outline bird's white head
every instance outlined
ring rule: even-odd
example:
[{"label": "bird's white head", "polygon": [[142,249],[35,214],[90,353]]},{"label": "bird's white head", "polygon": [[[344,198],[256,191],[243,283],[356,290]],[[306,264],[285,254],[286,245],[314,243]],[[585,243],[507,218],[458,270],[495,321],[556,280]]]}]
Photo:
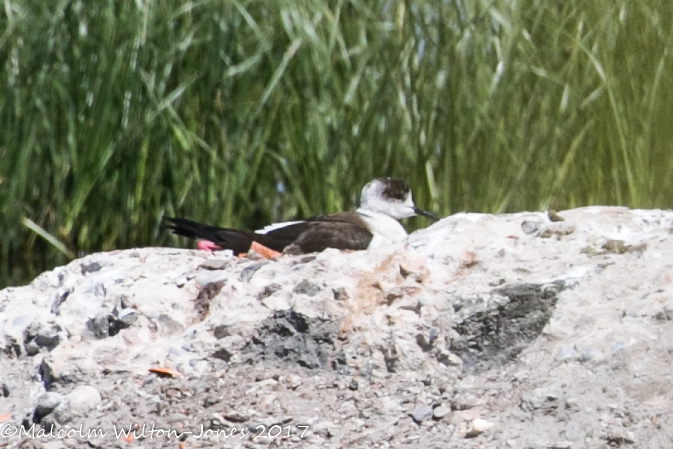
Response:
[{"label": "bird's white head", "polygon": [[437,218],[417,208],[413,203],[411,190],[407,184],[401,179],[389,178],[376,178],[364,186],[362,190],[360,204],[360,209],[387,215],[397,220],[410,217],[417,215],[421,215],[435,219]]}]

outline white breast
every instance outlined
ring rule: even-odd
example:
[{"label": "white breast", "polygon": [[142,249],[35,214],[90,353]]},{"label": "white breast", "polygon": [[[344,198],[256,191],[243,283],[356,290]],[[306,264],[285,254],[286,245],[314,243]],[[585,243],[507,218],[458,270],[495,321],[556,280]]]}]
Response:
[{"label": "white breast", "polygon": [[374,235],[367,249],[372,249],[403,241],[407,238],[407,233],[401,224],[396,220],[388,215],[383,214],[360,208],[356,211],[365,222],[369,230]]}]

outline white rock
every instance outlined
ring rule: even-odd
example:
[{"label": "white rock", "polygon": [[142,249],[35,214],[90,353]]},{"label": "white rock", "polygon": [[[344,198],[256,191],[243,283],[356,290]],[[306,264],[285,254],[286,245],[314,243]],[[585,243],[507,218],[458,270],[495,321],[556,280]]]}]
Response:
[{"label": "white rock", "polygon": [[84,414],[95,408],[101,401],[101,396],[97,389],[88,385],[83,385],[77,387],[72,391],[66,395],[66,398],[72,411],[80,414]]},{"label": "white rock", "polygon": [[494,424],[486,420],[477,418],[471,421],[466,434],[467,437],[473,437],[477,436],[486,431],[492,428]]}]

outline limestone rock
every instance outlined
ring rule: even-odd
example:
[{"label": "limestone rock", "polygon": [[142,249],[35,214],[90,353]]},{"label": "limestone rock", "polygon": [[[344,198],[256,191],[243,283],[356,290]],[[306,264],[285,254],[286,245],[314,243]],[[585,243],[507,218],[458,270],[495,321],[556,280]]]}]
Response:
[{"label": "limestone rock", "polygon": [[[239,258],[226,251],[217,253],[169,248],[144,248],[92,254],[40,275],[30,285],[0,290],[0,425],[91,429],[158,428],[190,431],[181,438],[138,436],[147,449],[178,445],[216,447],[265,444],[298,447],[433,447],[439,439],[446,448],[507,447],[600,447],[608,445],[673,446],[673,414],[665,393],[669,390],[673,340],[673,212],[612,207],[588,207],[551,214],[531,212],[503,215],[460,213],[411,234],[406,242],[370,251],[343,252],[331,249],[312,255],[288,255],[272,260]],[[69,446],[116,447],[122,443],[110,436],[74,437]],[[196,439],[200,432],[212,432],[211,438]]]}]

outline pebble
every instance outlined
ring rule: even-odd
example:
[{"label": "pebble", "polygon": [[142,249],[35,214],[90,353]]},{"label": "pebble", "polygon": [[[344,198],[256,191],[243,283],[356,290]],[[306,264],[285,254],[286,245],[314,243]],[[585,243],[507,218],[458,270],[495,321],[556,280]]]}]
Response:
[{"label": "pebble", "polygon": [[522,401],[520,406],[522,410],[530,412],[537,410],[549,410],[558,408],[560,401],[558,392],[554,389],[546,387],[542,387],[525,393],[521,397]]},{"label": "pebble", "polygon": [[239,276],[239,281],[245,283],[250,281],[253,276],[265,263],[263,262],[254,263],[249,265],[242,269]]},{"label": "pebble", "polygon": [[126,308],[121,310],[120,310],[117,316],[117,320],[125,326],[130,326],[136,321],[138,317],[138,313],[135,309],[131,308]]},{"label": "pebble", "polygon": [[85,275],[89,273],[94,273],[101,270],[103,267],[100,263],[96,262],[90,262],[92,263],[85,264],[81,264],[80,266],[81,270],[81,274]]},{"label": "pebble", "polygon": [[576,226],[573,224],[565,222],[554,222],[546,226],[545,232],[551,235],[563,236],[571,234],[576,230]]},{"label": "pebble", "polygon": [[193,278],[196,284],[200,289],[211,283],[223,281],[227,280],[229,273],[228,271],[220,270],[214,270],[210,271],[206,271],[200,272]]},{"label": "pebble", "polygon": [[349,299],[350,297],[346,289],[342,287],[337,287],[339,288],[333,288],[333,295],[335,300],[340,301],[344,301]]},{"label": "pebble", "polygon": [[413,410],[411,414],[412,417],[415,422],[420,424],[422,422],[433,417],[433,407],[426,405],[422,405]]},{"label": "pebble", "polygon": [[47,392],[42,395],[38,398],[37,403],[35,410],[37,414],[41,416],[45,416],[52,412],[61,402],[64,397],[60,394],[55,392]]},{"label": "pebble", "polygon": [[358,415],[358,411],[355,405],[354,401],[350,400],[342,403],[338,410],[339,413],[341,413],[343,418],[353,417]]},{"label": "pebble", "polygon": [[303,280],[294,287],[293,292],[296,294],[305,294],[308,296],[314,296],[322,290],[320,286],[311,282],[307,280]]},{"label": "pebble", "polygon": [[532,234],[536,232],[543,226],[542,222],[537,221],[525,220],[521,223],[521,227],[524,233],[528,235]]},{"label": "pebble", "polygon": [[466,437],[473,437],[477,436],[486,431],[492,428],[494,424],[486,420],[478,418],[473,420],[468,427],[467,434],[466,432]]},{"label": "pebble", "polygon": [[59,332],[63,329],[58,325],[52,325],[50,326],[45,326],[40,329],[35,337],[35,343],[40,347],[47,348],[51,350],[59,344],[60,340]]},{"label": "pebble", "polygon": [[451,412],[451,408],[447,406],[441,405],[439,406],[434,408],[433,413],[433,417],[438,420],[449,414]]},{"label": "pebble", "polygon": [[291,375],[290,378],[290,383],[291,389],[295,390],[297,388],[302,384],[302,379],[300,376],[296,375]]},{"label": "pebble", "polygon": [[231,265],[232,261],[230,259],[226,260],[216,259],[211,259],[213,260],[208,260],[199,265],[199,267],[208,270],[223,270],[227,268]]},{"label": "pebble", "polygon": [[569,441],[562,441],[556,442],[549,446],[549,449],[570,449],[573,443]]},{"label": "pebble", "polygon": [[87,412],[97,407],[101,402],[101,396],[97,389],[89,385],[82,385],[77,387],[66,395],[70,409],[74,412],[82,414]]},{"label": "pebble", "polygon": [[470,393],[456,395],[452,402],[452,406],[454,410],[465,410],[470,409],[483,404],[483,400],[479,399],[475,395]]},{"label": "pebble", "polygon": [[270,284],[265,286],[263,290],[258,294],[258,299],[263,299],[268,297],[276,293],[277,292],[282,290],[282,286],[280,284],[276,283],[272,283]]}]

